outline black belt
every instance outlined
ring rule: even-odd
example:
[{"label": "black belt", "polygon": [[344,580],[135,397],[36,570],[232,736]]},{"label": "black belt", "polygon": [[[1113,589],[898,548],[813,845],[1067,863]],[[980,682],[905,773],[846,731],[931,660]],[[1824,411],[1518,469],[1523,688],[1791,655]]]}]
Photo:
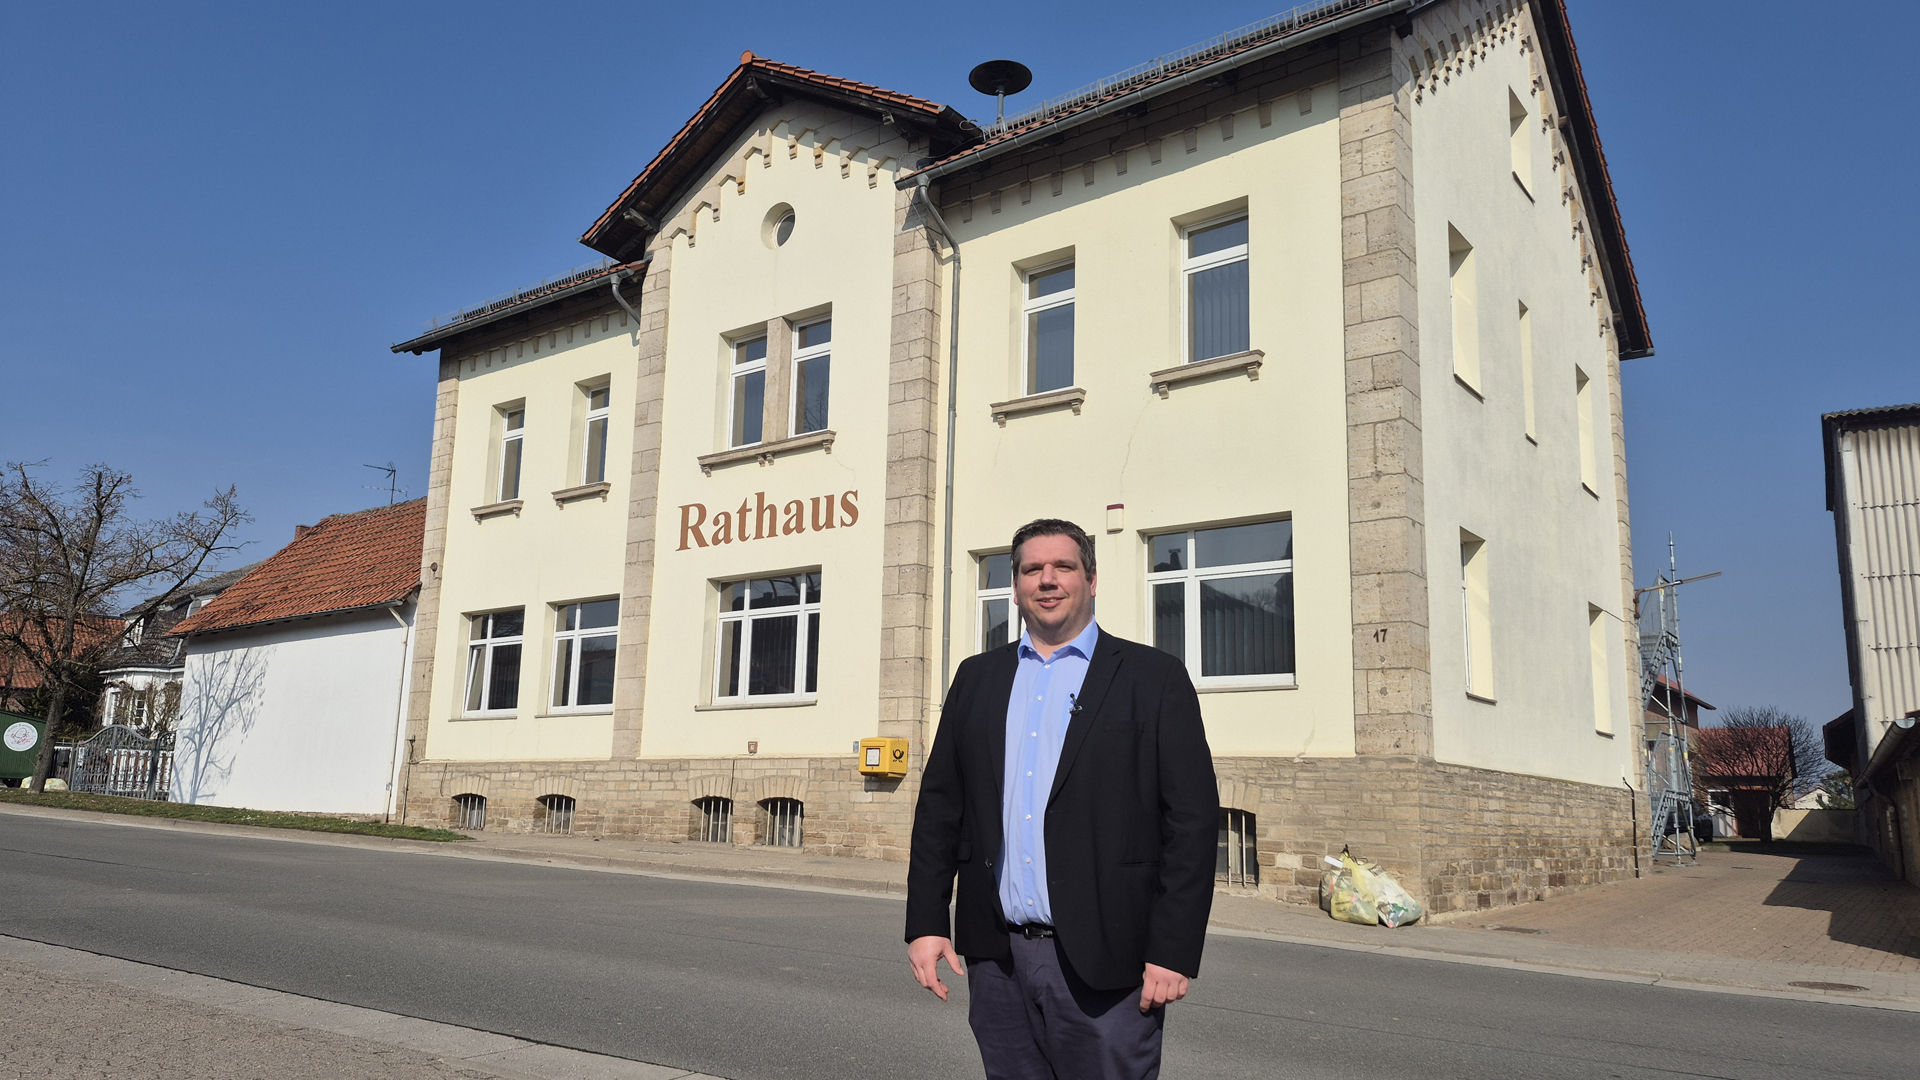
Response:
[{"label": "black belt", "polygon": [[1050,939],[1056,936],[1054,926],[1039,924],[1017,924],[1009,922],[1007,928],[1009,933],[1030,939]]}]

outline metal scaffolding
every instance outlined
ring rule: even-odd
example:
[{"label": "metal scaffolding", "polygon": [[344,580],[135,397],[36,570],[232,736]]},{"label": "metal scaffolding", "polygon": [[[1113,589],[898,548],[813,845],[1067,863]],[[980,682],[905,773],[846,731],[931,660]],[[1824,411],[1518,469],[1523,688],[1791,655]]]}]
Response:
[{"label": "metal scaffolding", "polygon": [[[1719,571],[1687,578],[1679,578],[1673,539],[1669,534],[1669,569],[1657,576],[1655,584],[1635,591],[1635,605],[1641,657],[1643,719],[1658,704],[1665,719],[1661,729],[1647,735],[1646,787],[1650,808],[1650,848],[1653,862],[1666,854],[1682,865],[1697,861],[1700,840],[1694,829],[1695,809],[1680,633],[1679,585],[1718,576]],[[1653,604],[1642,602],[1651,593]]]}]

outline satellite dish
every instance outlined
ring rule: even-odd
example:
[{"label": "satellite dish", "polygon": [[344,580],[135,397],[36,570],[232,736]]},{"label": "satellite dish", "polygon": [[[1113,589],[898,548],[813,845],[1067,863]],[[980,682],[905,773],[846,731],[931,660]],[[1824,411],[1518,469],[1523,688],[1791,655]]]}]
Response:
[{"label": "satellite dish", "polygon": [[969,85],[980,93],[997,97],[998,122],[1004,122],[1004,97],[1009,94],[1018,94],[1032,84],[1032,72],[1024,64],[1008,59],[998,59],[985,62],[973,68],[969,75]]}]

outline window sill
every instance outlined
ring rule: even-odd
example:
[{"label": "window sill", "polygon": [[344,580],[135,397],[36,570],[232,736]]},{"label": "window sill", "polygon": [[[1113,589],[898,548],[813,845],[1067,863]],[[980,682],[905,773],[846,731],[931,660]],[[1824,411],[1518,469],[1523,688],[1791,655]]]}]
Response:
[{"label": "window sill", "polygon": [[1162,398],[1167,398],[1172,386],[1237,371],[1244,371],[1250,381],[1257,381],[1264,358],[1264,351],[1255,349],[1151,372],[1150,377],[1154,391]]},{"label": "window sill", "polygon": [[1456,372],[1453,376],[1454,380],[1458,385],[1466,390],[1478,400],[1484,402],[1485,398],[1485,394]]},{"label": "window sill", "polygon": [[831,428],[770,442],[766,442],[701,456],[696,459],[704,475],[711,475],[713,469],[757,459],[762,466],[770,465],[778,455],[803,451],[819,445],[829,454],[837,435]]},{"label": "window sill", "polygon": [[470,511],[477,520],[509,514],[519,517],[525,501],[517,498],[474,507]]},{"label": "window sill", "polygon": [[1523,181],[1516,172],[1511,174],[1515,183],[1530,202],[1537,202],[1524,181]]},{"label": "window sill", "polygon": [[1195,689],[1198,694],[1253,692],[1280,690],[1291,690],[1298,689],[1297,678],[1283,681],[1236,684],[1206,685],[1196,684]]},{"label": "window sill", "polygon": [[556,710],[549,712],[535,714],[533,719],[565,719],[589,717],[604,717],[613,715],[613,708],[609,706],[596,706],[573,710]]},{"label": "window sill", "polygon": [[1611,731],[1605,731],[1596,729],[1595,735],[1611,740],[1615,738],[1615,733]]},{"label": "window sill", "polygon": [[1465,695],[1469,700],[1490,705],[1497,705],[1497,699],[1492,697],[1481,695],[1468,691]]},{"label": "window sill", "polygon": [[1586,482],[1582,480],[1581,487],[1585,492],[1596,499],[1600,498],[1599,493],[1590,485]]},{"label": "window sill", "polygon": [[1539,442],[1535,435],[1529,433],[1525,435],[1526,440],[1537,447]]},{"label": "window sill", "polygon": [[1052,409],[1062,406],[1070,407],[1075,415],[1079,415],[1087,395],[1084,389],[1077,387],[1068,387],[1024,396],[990,404],[993,422],[1004,427],[1009,416]]},{"label": "window sill", "polygon": [[500,711],[464,714],[458,714],[451,717],[449,722],[493,721],[518,719],[519,714],[517,710]]},{"label": "window sill", "polygon": [[595,497],[600,498],[603,502],[607,500],[611,487],[610,482],[599,482],[561,489],[550,493],[557,505],[563,506],[569,502]]},{"label": "window sill", "polygon": [[817,696],[783,697],[764,700],[753,700],[700,704],[694,706],[694,712],[732,711],[739,710],[788,708],[814,706],[819,702]]}]

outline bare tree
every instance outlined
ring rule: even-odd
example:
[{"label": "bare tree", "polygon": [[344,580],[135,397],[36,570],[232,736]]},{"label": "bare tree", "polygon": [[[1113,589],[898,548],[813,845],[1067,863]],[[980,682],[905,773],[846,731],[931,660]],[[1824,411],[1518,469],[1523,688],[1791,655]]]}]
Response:
[{"label": "bare tree", "polygon": [[1723,712],[1718,728],[1703,728],[1692,752],[1696,772],[1704,781],[1725,783],[1750,790],[1764,790],[1773,809],[1789,807],[1799,795],[1818,787],[1831,765],[1824,760],[1824,744],[1819,732],[1809,720],[1773,706],[1734,706]]},{"label": "bare tree", "polygon": [[[117,645],[120,622],[111,615],[129,591],[159,589],[128,616],[142,620],[172,599],[213,561],[237,549],[231,533],[249,518],[239,506],[233,487],[213,495],[200,510],[148,521],[131,518],[128,504],[137,497],[130,475],[101,464],[86,466],[71,488],[48,484],[36,472],[44,463],[14,463],[0,477],[0,645],[30,664],[48,692],[46,714],[49,737],[64,713],[67,694],[97,672],[105,655]],[[31,789],[42,792],[53,761],[51,737],[42,740]]]}]

